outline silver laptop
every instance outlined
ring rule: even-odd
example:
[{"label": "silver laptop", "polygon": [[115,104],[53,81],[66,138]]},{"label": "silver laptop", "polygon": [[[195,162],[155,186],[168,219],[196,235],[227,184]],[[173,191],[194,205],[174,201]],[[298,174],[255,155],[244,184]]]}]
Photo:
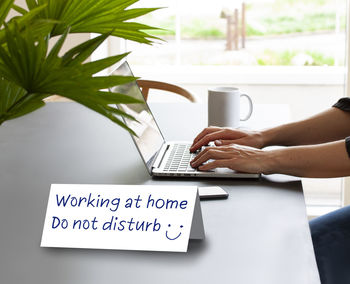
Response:
[{"label": "silver laptop", "polygon": [[[117,107],[137,119],[137,122],[126,118],[124,120],[127,126],[135,132],[137,136],[131,135],[134,142],[147,168],[150,175],[157,176],[197,177],[235,178],[258,178],[260,174],[254,174],[240,173],[227,169],[222,168],[209,171],[200,171],[191,167],[189,162],[199,153],[190,153],[189,149],[192,143],[191,142],[165,141],[163,136],[149,107],[146,102],[136,82],[115,86],[111,91],[126,94],[144,102],[143,103],[133,104],[121,104]],[[133,76],[132,72],[127,62],[125,62],[112,73],[114,75]]]}]

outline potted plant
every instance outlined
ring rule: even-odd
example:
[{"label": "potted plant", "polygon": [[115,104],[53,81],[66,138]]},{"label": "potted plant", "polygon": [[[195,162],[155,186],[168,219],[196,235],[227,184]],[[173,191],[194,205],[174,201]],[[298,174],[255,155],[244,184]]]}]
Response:
[{"label": "potted plant", "polygon": [[[92,62],[87,62],[93,51],[109,36],[114,36],[150,45],[156,37],[145,32],[155,28],[130,21],[133,19],[151,12],[158,8],[129,8],[139,0],[26,0],[27,7],[21,7],[15,4],[13,0],[1,0],[0,5],[0,125],[5,121],[30,113],[45,105],[44,99],[52,95],[59,95],[81,104],[103,115],[124,128],[132,132],[117,116],[129,116],[115,107],[115,104],[137,103],[135,99],[125,95],[106,91],[110,87],[134,81],[136,77],[111,76],[93,76],[98,72],[115,64],[124,58],[128,53],[112,56]],[[66,38],[69,33],[96,33],[100,36],[81,43],[60,56],[60,52]],[[49,43],[54,37],[59,38],[53,46],[49,49]],[[15,10],[18,15],[8,19],[10,10]]]}]

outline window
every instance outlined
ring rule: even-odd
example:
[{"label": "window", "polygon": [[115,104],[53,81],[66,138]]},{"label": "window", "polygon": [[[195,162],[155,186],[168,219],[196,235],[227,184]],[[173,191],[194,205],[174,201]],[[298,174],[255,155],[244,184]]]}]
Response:
[{"label": "window", "polygon": [[[142,5],[167,7],[144,17],[143,22],[166,30],[153,32],[168,41],[166,44],[161,44],[154,47],[148,47],[130,42],[126,43],[129,49],[134,51],[129,61],[137,65],[204,65],[265,66],[269,65],[286,66],[296,65],[301,66],[344,66],[344,41],[346,1],[342,0],[266,0],[234,1],[226,0],[208,1],[192,0],[188,1],[160,0],[148,0],[138,4]],[[237,34],[241,34],[244,29],[246,36],[245,48],[242,48],[242,39],[239,35],[238,51],[227,50],[228,38],[227,34],[228,18],[233,18],[237,9],[238,21],[238,27]],[[234,18],[231,30],[234,35]],[[242,14],[244,14],[244,24],[242,28]]]}]

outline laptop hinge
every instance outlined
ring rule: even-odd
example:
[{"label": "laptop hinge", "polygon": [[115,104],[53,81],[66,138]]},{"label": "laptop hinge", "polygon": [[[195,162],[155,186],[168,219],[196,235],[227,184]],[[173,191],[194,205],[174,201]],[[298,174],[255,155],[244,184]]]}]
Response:
[{"label": "laptop hinge", "polygon": [[166,153],[170,146],[169,144],[163,144],[163,145],[160,150],[154,163],[153,164],[152,168],[159,168],[163,160]]}]

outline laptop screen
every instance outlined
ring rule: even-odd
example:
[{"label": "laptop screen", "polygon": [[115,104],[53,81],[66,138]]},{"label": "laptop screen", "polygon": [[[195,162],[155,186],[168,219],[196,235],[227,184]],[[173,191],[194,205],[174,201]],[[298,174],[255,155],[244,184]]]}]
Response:
[{"label": "laptop screen", "polygon": [[[136,81],[130,83],[113,87],[112,91],[130,96],[143,101],[143,103],[133,104],[123,104],[117,105],[120,109],[134,117],[138,121],[133,121],[124,117],[125,124],[135,132],[138,137],[131,135],[148,169],[151,174],[153,160],[155,159],[157,153],[165,141],[155,120],[136,82]],[[125,62],[117,68],[112,74],[114,75],[133,76],[132,72],[127,62]]]}]

